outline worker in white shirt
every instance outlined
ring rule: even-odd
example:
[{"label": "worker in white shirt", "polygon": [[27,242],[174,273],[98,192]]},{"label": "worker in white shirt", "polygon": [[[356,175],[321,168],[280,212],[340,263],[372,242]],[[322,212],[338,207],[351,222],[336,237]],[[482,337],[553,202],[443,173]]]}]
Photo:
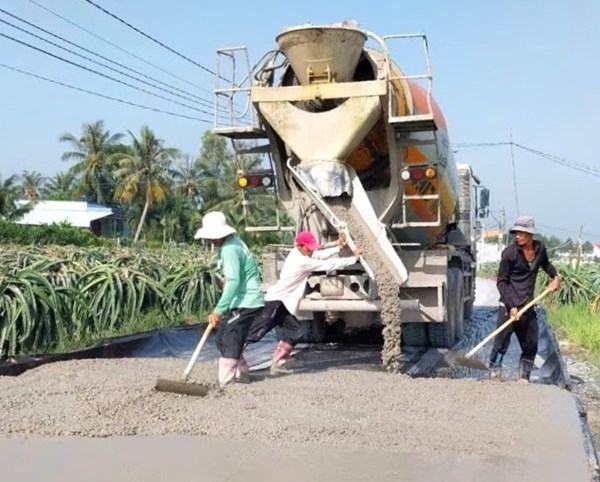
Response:
[{"label": "worker in white shirt", "polygon": [[271,368],[271,374],[276,375],[292,372],[282,366],[291,355],[293,348],[302,338],[302,328],[297,318],[299,305],[304,295],[307,281],[312,271],[330,271],[346,267],[358,262],[362,251],[357,248],[353,250],[353,256],[340,258],[330,258],[347,245],[344,235],[340,234],[337,247],[319,250],[320,246],[312,233],[308,231],[302,231],[295,237],[295,247],[287,257],[282,268],[279,279],[276,284],[269,288],[265,296],[265,306],[252,322],[246,342],[253,343],[258,341],[278,325],[280,339],[274,351]]}]

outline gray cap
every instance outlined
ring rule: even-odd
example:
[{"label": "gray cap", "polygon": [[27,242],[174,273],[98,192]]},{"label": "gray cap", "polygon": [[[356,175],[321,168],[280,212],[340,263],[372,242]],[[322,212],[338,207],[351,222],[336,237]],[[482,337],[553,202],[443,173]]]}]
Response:
[{"label": "gray cap", "polygon": [[535,223],[532,217],[528,216],[519,216],[516,220],[512,228],[511,226],[510,232],[513,233],[517,231],[524,232],[532,234],[536,234]]}]

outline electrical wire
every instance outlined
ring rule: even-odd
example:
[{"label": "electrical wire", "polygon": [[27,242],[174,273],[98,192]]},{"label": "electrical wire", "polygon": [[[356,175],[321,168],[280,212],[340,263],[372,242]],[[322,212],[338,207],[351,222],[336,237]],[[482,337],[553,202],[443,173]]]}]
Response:
[{"label": "electrical wire", "polygon": [[[127,73],[86,56],[51,41],[31,32],[1,18],[0,22],[31,36],[78,57],[117,73],[131,79],[149,86],[158,90],[183,99],[189,102],[195,103],[204,107],[213,107],[209,101],[199,98],[202,102],[186,95],[182,95],[168,89],[165,89],[152,83],[131,75]],[[118,65],[120,64],[100,55],[88,50],[83,47],[77,46],[82,49]],[[43,29],[35,27],[72,45],[76,45],[69,41],[53,34]],[[35,26],[24,20],[20,20],[30,25]],[[0,13],[5,11],[0,8]]]},{"label": "electrical wire", "polygon": [[207,72],[215,76],[217,76],[216,72],[204,66],[170,47],[139,29],[96,3],[91,0],[84,0],[89,4],[93,6],[133,30],[155,43],[166,49],[171,52]]},{"label": "electrical wire", "polygon": [[486,147],[507,146],[513,146],[530,153],[551,161],[555,163],[593,176],[600,177],[600,168],[598,167],[572,161],[529,147],[523,145],[515,142],[491,142],[487,143],[462,143],[452,144],[452,147],[460,149],[461,148]]},{"label": "electrical wire", "polygon": [[567,160],[535,149],[515,143],[515,147],[519,148],[525,151],[536,155],[556,163],[587,174],[600,177],[600,168],[572,161]]},{"label": "electrical wire", "polygon": [[0,67],[28,76],[55,84],[67,88],[114,101],[124,104],[173,116],[208,123],[213,123],[209,120],[172,112],[132,102],[86,89],[75,86],[23,70],[6,64],[0,63]]},{"label": "electrical wire", "polygon": [[189,109],[197,111],[205,114],[212,115],[212,113],[195,107],[190,106],[147,90],[136,86],[98,71],[77,63],[64,58],[28,43],[0,32],[0,36],[4,37],[8,39],[59,60],[82,69],[113,81],[126,86],[172,103],[180,105]]},{"label": "electrical wire", "polygon": [[27,0],[31,3],[62,20],[94,37],[103,42],[142,62],[187,84],[205,92],[211,95],[214,95],[212,91],[187,80],[133,53],[89,30],[61,15],[34,0]]},{"label": "electrical wire", "polygon": [[[57,35],[0,8],[0,11],[45,33],[61,40],[80,49],[105,60],[160,84],[195,98],[205,107],[214,108],[215,104],[211,101],[188,92],[170,84],[168,84],[122,64]],[[214,92],[199,86],[169,72],[151,63],[86,29],[33,0],[27,0],[35,5],[53,15],[118,49],[152,66],[209,94],[214,96]],[[238,120],[243,119],[249,114],[241,114],[236,111],[230,112],[226,107],[216,105],[216,109],[226,115],[234,115]],[[151,85],[140,79],[136,79],[137,81]],[[118,70],[105,66],[105,67],[118,72]],[[134,79],[136,78],[127,75],[127,74],[120,73]],[[100,65],[103,64],[87,59]],[[218,76],[222,79],[224,77]]]}]

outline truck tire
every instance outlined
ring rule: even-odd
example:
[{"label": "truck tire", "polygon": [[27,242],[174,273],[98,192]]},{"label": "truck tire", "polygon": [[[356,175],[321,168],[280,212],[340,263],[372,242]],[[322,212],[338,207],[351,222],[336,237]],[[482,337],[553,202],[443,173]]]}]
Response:
[{"label": "truck tire", "polygon": [[427,346],[429,342],[426,325],[426,323],[402,323],[402,338],[406,346]]},{"label": "truck tire", "polygon": [[465,320],[471,318],[475,297],[476,284],[475,281],[475,272],[473,272],[470,283],[470,287],[465,285],[465,289],[470,289],[469,295],[471,300],[465,301],[464,305],[463,314]]},{"label": "truck tire", "polygon": [[462,337],[464,332],[463,275],[459,268],[451,267],[448,270],[447,316],[448,319],[444,322],[436,322],[428,323],[427,328],[430,343],[432,347],[447,348],[451,348],[457,339]]},{"label": "truck tire", "polygon": [[470,319],[472,315],[472,313],[474,301],[472,298],[464,303],[464,310],[463,308],[464,314],[464,319]]},{"label": "truck tire", "polygon": [[432,322],[427,324],[427,329],[430,346],[438,348],[448,348],[452,346],[456,337],[454,327],[450,322],[446,321],[444,322]]}]

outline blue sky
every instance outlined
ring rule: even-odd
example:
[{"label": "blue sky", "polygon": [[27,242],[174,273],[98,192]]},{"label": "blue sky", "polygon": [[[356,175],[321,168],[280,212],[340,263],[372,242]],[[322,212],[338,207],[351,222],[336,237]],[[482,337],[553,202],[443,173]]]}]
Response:
[{"label": "blue sky", "polygon": [[[600,3],[596,0],[543,0],[483,1],[479,0],[365,1],[244,1],[202,2],[195,0],[95,0],[99,4],[201,64],[215,70],[215,49],[246,44],[254,61],[275,44],[275,37],[283,27],[307,22],[324,23],[355,19],[365,28],[379,34],[421,32],[428,35],[434,79],[434,94],[446,116],[452,143],[507,142],[512,131],[513,141],[572,161],[600,168],[596,139],[600,106],[600,28]],[[0,173],[4,176],[28,169],[51,175],[70,166],[59,159],[65,148],[57,139],[63,132],[79,133],[82,123],[103,119],[111,131],[137,131],[146,123],[169,144],[192,154],[199,152],[201,133],[211,125],[175,118],[75,92],[0,68]],[[600,243],[599,178],[561,166],[517,149],[515,155],[517,190],[522,214],[533,215],[544,233],[575,237],[582,224],[585,238]],[[35,0],[50,9],[175,74],[211,91],[215,77],[156,45],[81,0]],[[175,105],[72,67],[0,37],[0,62],[44,76],[134,102],[205,118],[209,116]],[[119,62],[199,96],[210,98],[209,94],[169,76],[105,44],[48,13],[27,0],[3,0],[1,8]],[[505,208],[510,222],[517,214],[508,146],[458,150],[457,161],[470,163],[484,184],[491,189],[493,211]],[[1,24],[0,31],[62,55],[70,56]],[[398,64],[415,64],[411,53],[399,52]]]}]

